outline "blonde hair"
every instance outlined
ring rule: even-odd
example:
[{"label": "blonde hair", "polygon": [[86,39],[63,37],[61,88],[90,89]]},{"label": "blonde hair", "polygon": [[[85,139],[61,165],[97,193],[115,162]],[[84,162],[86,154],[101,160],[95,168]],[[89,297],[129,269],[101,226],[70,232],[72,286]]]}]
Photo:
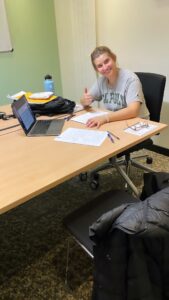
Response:
[{"label": "blonde hair", "polygon": [[116,63],[116,54],[113,53],[108,47],[104,46],[99,46],[98,48],[97,46],[91,54],[91,61],[93,66],[96,71],[97,69],[94,62],[96,58],[97,58],[101,55],[105,53],[107,53],[109,57],[110,56]]}]

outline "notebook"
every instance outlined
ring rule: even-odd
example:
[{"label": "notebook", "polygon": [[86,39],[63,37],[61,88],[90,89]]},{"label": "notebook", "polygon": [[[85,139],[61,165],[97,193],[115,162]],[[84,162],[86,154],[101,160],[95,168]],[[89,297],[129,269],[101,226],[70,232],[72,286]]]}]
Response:
[{"label": "notebook", "polygon": [[27,136],[47,136],[51,135],[55,136],[60,134],[62,130],[65,120],[63,119],[54,119],[40,120],[36,120],[36,118],[31,109],[29,104],[26,99],[24,95],[18,100],[13,102],[12,105],[12,109],[14,114],[17,118],[24,131]]}]

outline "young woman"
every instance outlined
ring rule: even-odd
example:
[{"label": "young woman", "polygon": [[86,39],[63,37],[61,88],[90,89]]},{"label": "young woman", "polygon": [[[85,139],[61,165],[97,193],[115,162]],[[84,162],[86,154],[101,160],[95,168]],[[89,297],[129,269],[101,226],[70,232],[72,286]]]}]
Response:
[{"label": "young woman", "polygon": [[115,121],[128,119],[140,116],[144,118],[148,118],[149,114],[147,107],[146,107],[141,85],[140,81],[136,74],[128,70],[119,68],[117,65],[116,55],[108,48],[104,46],[100,46],[93,51],[91,55],[91,60],[94,68],[100,75],[95,83],[88,92],[86,88],[84,93],[83,98],[81,102],[84,107],[90,106],[93,101],[102,101],[106,109],[110,110],[110,113],[106,114],[107,115],[92,118],[87,121],[87,127],[98,127],[106,123]]}]

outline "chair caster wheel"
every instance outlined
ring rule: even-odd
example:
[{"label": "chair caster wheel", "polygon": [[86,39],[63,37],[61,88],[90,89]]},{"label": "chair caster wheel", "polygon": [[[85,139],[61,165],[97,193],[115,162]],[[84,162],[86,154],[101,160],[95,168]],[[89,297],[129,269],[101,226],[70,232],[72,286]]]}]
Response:
[{"label": "chair caster wheel", "polygon": [[87,181],[87,172],[83,173],[82,172],[79,176],[80,181]]},{"label": "chair caster wheel", "polygon": [[99,179],[99,174],[97,173],[93,173],[91,176],[92,180],[94,180],[98,181]]},{"label": "chair caster wheel", "polygon": [[92,190],[96,190],[99,186],[99,181],[94,179],[90,182],[90,186]]},{"label": "chair caster wheel", "polygon": [[152,164],[153,160],[152,157],[148,156],[146,160],[147,165],[148,164]]}]

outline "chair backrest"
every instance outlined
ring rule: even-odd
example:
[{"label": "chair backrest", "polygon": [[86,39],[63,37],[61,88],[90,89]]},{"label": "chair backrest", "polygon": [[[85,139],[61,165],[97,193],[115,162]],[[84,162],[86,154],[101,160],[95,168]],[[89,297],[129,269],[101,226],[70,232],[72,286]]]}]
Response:
[{"label": "chair backrest", "polygon": [[150,120],[158,122],[160,121],[160,116],[163,99],[164,92],[166,80],[166,77],[163,75],[153,73],[141,72],[136,72],[136,74],[139,78],[142,84],[143,91],[147,107],[149,111],[150,115]]}]

